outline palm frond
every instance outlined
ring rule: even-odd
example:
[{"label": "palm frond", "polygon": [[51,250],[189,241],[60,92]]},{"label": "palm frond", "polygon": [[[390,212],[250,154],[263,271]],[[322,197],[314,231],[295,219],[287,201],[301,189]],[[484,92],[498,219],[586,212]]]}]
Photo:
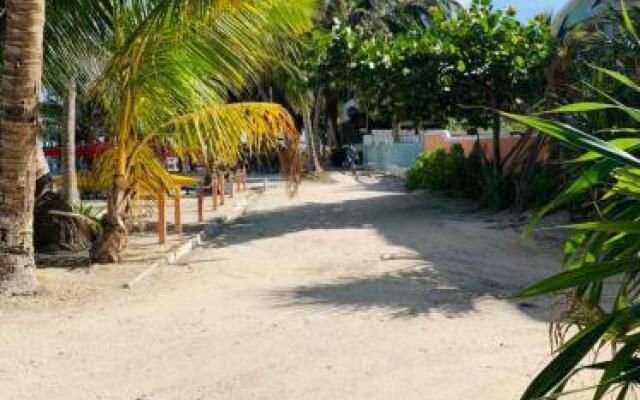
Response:
[{"label": "palm frond", "polygon": [[[129,184],[139,196],[154,196],[163,191],[174,190],[174,183],[172,177],[160,161],[152,148],[146,144],[142,144],[136,148],[135,160],[129,162],[129,171],[127,171]],[[91,173],[88,177],[93,187],[100,190],[106,190],[112,186],[115,168],[117,162],[118,152],[118,148],[114,146],[105,151],[97,161]],[[129,154],[129,158],[132,159],[132,154]]]},{"label": "palm frond", "polygon": [[259,152],[274,151],[280,153],[288,161],[282,166],[286,177],[295,181],[299,180],[299,175],[301,168],[300,135],[289,112],[279,104],[269,103],[234,103],[236,104],[211,105],[195,112],[179,116],[158,128],[158,132],[166,132],[158,136],[168,138],[172,147],[186,151],[198,148],[224,165],[235,165],[240,159],[244,148],[251,152]]}]

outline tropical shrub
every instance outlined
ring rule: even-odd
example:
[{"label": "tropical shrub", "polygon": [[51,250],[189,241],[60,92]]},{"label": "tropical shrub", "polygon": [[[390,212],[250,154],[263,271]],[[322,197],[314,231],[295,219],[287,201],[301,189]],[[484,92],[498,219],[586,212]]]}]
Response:
[{"label": "tropical shrub", "polygon": [[407,174],[407,188],[411,190],[416,189],[427,189],[437,191],[446,191],[451,189],[456,176],[456,172],[462,168],[455,166],[456,158],[452,153],[442,149],[438,149],[430,153],[423,153],[412,167]]},{"label": "tropical shrub", "polygon": [[408,190],[425,189],[444,192],[454,197],[477,198],[482,195],[483,187],[481,182],[486,164],[481,151],[478,147],[467,157],[461,145],[454,144],[449,151],[439,149],[432,152],[421,154],[407,173],[406,180],[406,186]]},{"label": "tropical shrub", "polygon": [[[507,172],[497,173],[492,163],[486,159],[482,149],[477,143],[470,155],[466,155],[460,144],[454,144],[448,152],[442,149],[420,155],[408,171],[406,175],[405,185],[408,191],[423,189],[443,192],[450,196],[470,199],[478,202],[481,206],[497,210],[505,209],[516,206],[522,210],[536,208],[550,201],[558,191],[558,172],[556,167],[538,163],[532,167],[533,171],[525,171],[518,169]],[[518,184],[523,180],[527,181],[527,189],[525,194]]]},{"label": "tropical shrub", "polygon": [[453,177],[453,159],[450,154],[443,149],[439,149],[430,154],[427,162],[425,174],[425,180],[426,188],[433,190],[447,190],[452,183]]},{"label": "tropical shrub", "polygon": [[[547,294],[563,294],[567,300],[567,307],[559,320],[554,323],[554,334],[560,345],[555,358],[533,381],[521,399],[556,398],[564,394],[568,385],[574,376],[585,370],[602,371],[600,381],[594,386],[582,390],[593,390],[595,400],[611,394],[618,399],[628,398],[640,377],[640,334],[640,289],[640,160],[633,153],[640,148],[640,139],[634,136],[640,122],[640,110],[633,105],[626,105],[609,94],[600,93],[607,102],[586,102],[570,104],[550,111],[561,116],[555,120],[534,116],[524,116],[505,113],[507,117],[534,128],[567,146],[584,153],[574,161],[584,165],[583,172],[552,201],[535,216],[534,223],[547,213],[590,191],[596,193],[591,221],[562,227],[575,233],[565,244],[564,271],[522,290],[518,296],[525,297]],[[579,128],[557,120],[569,120],[564,115],[573,114],[600,113],[605,111],[624,114],[633,122],[627,127],[614,129],[627,135],[606,141],[596,136],[599,130]],[[634,80],[618,72],[593,66],[594,71],[638,94],[640,87]],[[613,350],[611,356],[597,362],[583,362],[589,352],[599,350],[606,344],[611,344]],[[572,332],[571,328],[577,329],[578,333],[566,341],[567,332]],[[626,27],[636,37],[633,27],[627,22]],[[628,16],[623,9],[623,17],[628,21]]]},{"label": "tropical shrub", "polygon": [[414,163],[409,169],[406,174],[405,185],[407,190],[411,191],[419,189],[426,188],[426,184],[425,180],[426,174],[427,164],[429,156],[428,154],[423,152],[418,157]]}]

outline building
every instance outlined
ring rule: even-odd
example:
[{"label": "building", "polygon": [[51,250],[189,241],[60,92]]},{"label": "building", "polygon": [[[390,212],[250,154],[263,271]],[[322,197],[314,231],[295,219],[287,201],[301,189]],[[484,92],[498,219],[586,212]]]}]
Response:
[{"label": "building", "polygon": [[[613,10],[620,10],[620,0],[569,0],[554,16],[551,25],[552,32],[555,36],[562,37],[574,27],[580,24],[585,23],[596,25],[604,32],[610,34],[614,34],[616,25],[604,18]],[[625,0],[625,3],[628,8],[640,6],[640,0]]]}]

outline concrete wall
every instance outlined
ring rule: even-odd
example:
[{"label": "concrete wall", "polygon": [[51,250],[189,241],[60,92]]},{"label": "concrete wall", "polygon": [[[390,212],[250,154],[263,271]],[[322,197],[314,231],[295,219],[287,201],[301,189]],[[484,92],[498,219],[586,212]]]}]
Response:
[{"label": "concrete wall", "polygon": [[412,165],[423,150],[423,144],[419,143],[397,143],[383,144],[385,143],[363,145],[363,160],[364,166],[368,169],[393,173],[402,172],[407,169]]},{"label": "concrete wall", "polygon": [[[476,136],[461,134],[453,134],[446,130],[434,130],[424,131],[419,135],[415,135],[415,131],[403,131],[395,142],[390,130],[373,131],[371,135],[365,135],[363,142],[363,165],[368,169],[398,174],[404,173],[415,161],[422,152],[430,153],[440,149],[449,151],[454,144],[460,144],[467,155],[473,151],[475,144],[479,142],[487,160],[493,160],[493,138],[491,134],[483,134]],[[521,139],[521,135],[510,135],[506,134],[501,137],[501,153],[503,157],[507,156],[518,144]],[[541,159],[546,158],[548,152],[542,151]]]},{"label": "concrete wall", "polygon": [[[452,135],[448,130],[433,130],[423,134],[423,148],[425,152],[430,153],[438,149],[450,150],[452,144],[460,144],[468,156],[473,150],[475,145],[479,140],[480,146],[484,152],[486,159],[493,160],[493,138],[491,134],[482,134],[478,136],[473,135]],[[508,135],[510,136],[501,135],[500,153],[504,156],[510,153],[515,147],[522,137],[518,135]]]}]

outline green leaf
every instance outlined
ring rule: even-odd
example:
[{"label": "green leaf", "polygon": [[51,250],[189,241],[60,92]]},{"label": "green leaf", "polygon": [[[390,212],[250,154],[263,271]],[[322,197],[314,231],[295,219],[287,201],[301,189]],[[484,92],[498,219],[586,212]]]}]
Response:
[{"label": "green leaf", "polygon": [[640,345],[640,336],[634,334],[620,350],[610,362],[603,374],[594,396],[594,400],[600,400],[607,392],[612,385],[618,381],[622,374],[626,371],[629,364]]},{"label": "green leaf", "polygon": [[515,297],[531,297],[556,292],[574,287],[581,286],[610,277],[611,276],[626,272],[640,269],[640,260],[635,259],[630,260],[610,261],[598,263],[588,263],[582,264],[580,268],[567,270],[538,282],[516,294]]},{"label": "green leaf", "polygon": [[631,79],[625,75],[616,71],[593,65],[589,65],[594,69],[599,71],[612,78],[622,84],[636,91],[640,92],[640,87]]},{"label": "green leaf", "polygon": [[598,133],[611,133],[615,134],[620,133],[639,133],[640,129],[636,128],[610,128],[606,129],[602,129],[595,132]]},{"label": "green leaf", "polygon": [[595,186],[599,184],[616,168],[616,164],[610,160],[604,160],[593,165],[586,170],[566,188],[540,211],[536,213],[530,224],[525,228],[524,233],[525,238],[532,233],[534,227],[538,224],[546,214],[576,198]]},{"label": "green leaf", "polygon": [[631,165],[636,167],[640,167],[640,160],[629,153],[615,147],[603,140],[579,130],[569,125],[536,117],[519,115],[503,112],[501,114],[508,118],[538,130],[543,133],[554,138],[571,147],[588,151],[593,151],[622,165]]},{"label": "green leaf", "polygon": [[[589,88],[615,104],[620,111],[624,112],[636,121],[640,122],[640,109],[635,108],[627,106],[610,95],[599,88],[587,82],[582,82]],[[619,79],[624,80],[626,85],[635,85],[632,81],[625,76],[614,71],[608,71]],[[633,88],[636,89],[637,85]]]},{"label": "green leaf", "polygon": [[567,113],[588,112],[604,110],[610,109],[617,108],[617,106],[610,104],[606,103],[588,102],[579,102],[559,107],[555,109],[547,111],[542,114],[549,113]]},{"label": "green leaf", "polygon": [[615,320],[617,314],[612,314],[605,318],[585,329],[578,334],[565,346],[563,351],[555,357],[533,381],[520,399],[525,400],[532,400],[541,398],[551,391],[557,385],[562,382],[564,378],[568,376],[576,366],[586,355],[600,339]]},{"label": "green leaf", "polygon": [[631,19],[626,6],[624,0],[621,0],[621,12],[623,21],[623,25],[628,32],[632,35],[638,45],[640,45],[640,39],[638,36],[633,23]]},{"label": "green leaf", "polygon": [[632,221],[627,221],[617,222],[589,222],[556,227],[560,229],[569,229],[581,231],[596,232],[617,233],[640,234],[640,222]]},{"label": "green leaf", "polygon": [[[622,150],[632,150],[640,146],[640,139],[636,138],[619,138],[606,142],[613,146]],[[587,152],[575,160],[577,162],[581,162],[592,161],[597,159],[602,158],[602,155],[596,152]]]}]

